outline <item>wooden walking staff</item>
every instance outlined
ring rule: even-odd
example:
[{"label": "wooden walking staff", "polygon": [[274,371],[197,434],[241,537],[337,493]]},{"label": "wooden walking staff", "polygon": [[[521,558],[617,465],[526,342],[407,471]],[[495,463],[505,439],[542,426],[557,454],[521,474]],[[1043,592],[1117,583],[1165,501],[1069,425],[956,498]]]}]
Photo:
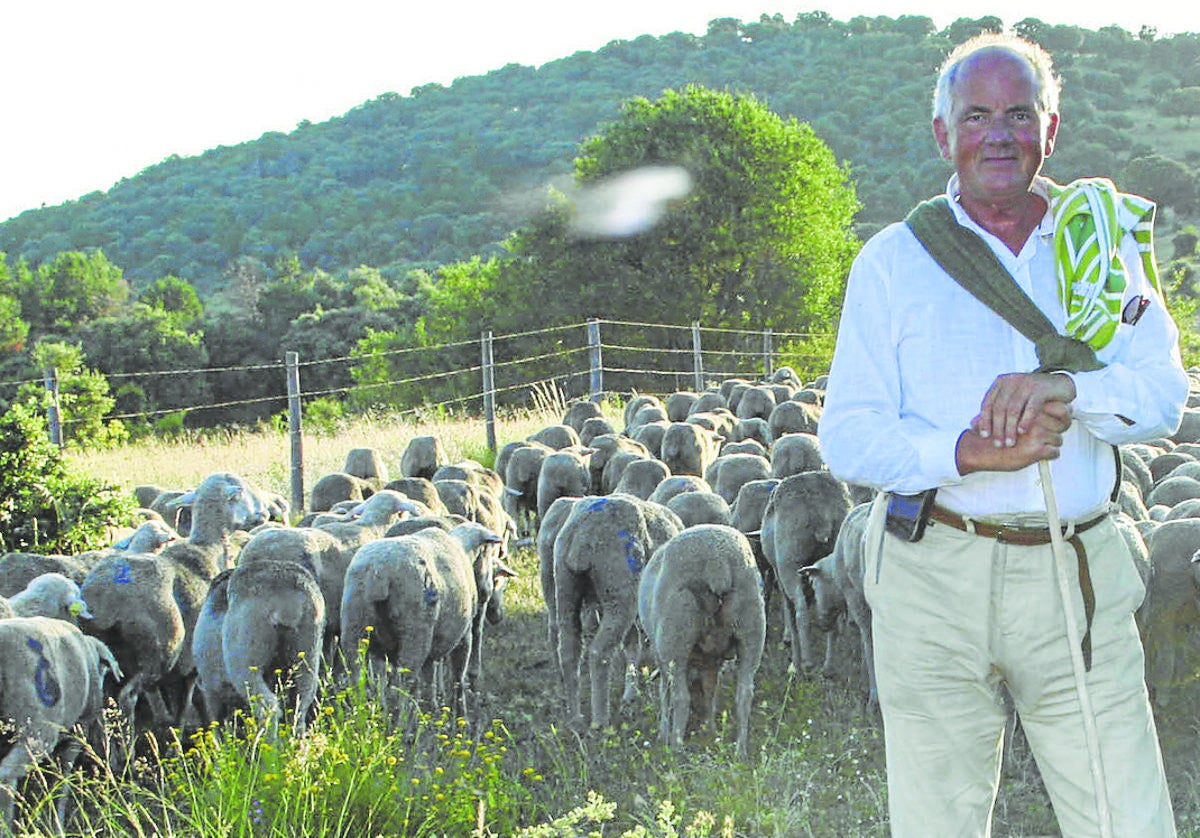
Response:
[{"label": "wooden walking staff", "polygon": [[1070,648],[1076,691],[1080,706],[1095,796],[1101,838],[1112,838],[1113,834],[1096,719],[1086,681],[1086,670],[1076,616],[1073,592],[1067,572],[1067,556],[1048,459],[1038,462],[1039,475],[1045,501],[1047,518],[1056,573],[1066,624],[1068,643]]}]

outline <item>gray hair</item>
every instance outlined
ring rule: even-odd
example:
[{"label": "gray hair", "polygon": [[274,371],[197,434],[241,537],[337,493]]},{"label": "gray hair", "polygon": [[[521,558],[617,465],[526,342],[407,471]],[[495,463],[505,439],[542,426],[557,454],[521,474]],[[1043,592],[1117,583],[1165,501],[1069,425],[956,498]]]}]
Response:
[{"label": "gray hair", "polygon": [[953,103],[953,87],[961,67],[967,58],[983,50],[1001,50],[1025,61],[1031,68],[1038,83],[1040,104],[1044,113],[1057,113],[1061,82],[1055,74],[1051,55],[1040,45],[1014,35],[988,32],[978,35],[957,46],[946,58],[940,69],[933,97],[933,118],[949,119]]}]

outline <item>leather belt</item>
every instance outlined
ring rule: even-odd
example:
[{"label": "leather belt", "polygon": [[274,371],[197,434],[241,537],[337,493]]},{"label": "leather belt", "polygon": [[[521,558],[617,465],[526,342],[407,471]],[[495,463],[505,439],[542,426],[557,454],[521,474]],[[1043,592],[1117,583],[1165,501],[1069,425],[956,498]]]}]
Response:
[{"label": "leather belt", "polygon": [[[972,520],[969,522],[961,516],[935,504],[930,511],[930,519],[954,528],[1002,543],[1023,546],[1036,546],[1050,544],[1052,532],[1047,528],[1033,528],[988,524]],[[1079,535],[1107,518],[1109,514],[1105,513],[1094,518],[1075,524],[1073,531],[1068,528],[1063,535],[1065,542],[1071,545],[1076,555],[1079,584],[1084,606],[1086,628],[1081,645],[1086,671],[1090,671],[1092,662],[1091,629],[1095,608],[1095,593],[1089,569],[1085,547]]]},{"label": "leather belt", "polygon": [[[1006,543],[1021,546],[1035,546],[1049,544],[1051,540],[1051,533],[1048,528],[1026,527],[1007,525],[996,525],[967,519],[939,505],[933,505],[929,519],[972,534]],[[1074,534],[1083,533],[1109,516],[1105,513],[1074,525]],[[1064,531],[1064,538],[1070,537]]]}]

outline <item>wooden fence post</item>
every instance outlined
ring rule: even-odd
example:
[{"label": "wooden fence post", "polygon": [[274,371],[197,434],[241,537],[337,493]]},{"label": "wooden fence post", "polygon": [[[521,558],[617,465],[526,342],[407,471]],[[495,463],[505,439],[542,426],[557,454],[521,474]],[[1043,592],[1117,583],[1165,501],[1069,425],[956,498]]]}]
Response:
[{"label": "wooden fence post", "polygon": [[599,321],[595,319],[588,319],[587,324],[587,338],[589,349],[590,388],[590,400],[597,403],[602,400],[603,388],[603,374],[600,329]]},{"label": "wooden fence post", "polygon": [[693,359],[694,377],[694,389],[698,394],[705,390],[700,327],[699,321],[693,321],[692,326]]},{"label": "wooden fence post", "polygon": [[44,373],[44,386],[50,397],[47,410],[48,434],[51,442],[62,450],[64,445],[60,413],[59,388],[56,368],[45,368]]},{"label": "wooden fence post", "polygon": [[769,380],[773,374],[774,370],[773,365],[773,331],[771,327],[767,327],[763,334],[763,356],[764,378]]},{"label": "wooden fence post", "polygon": [[305,501],[302,430],[302,411],[299,381],[299,373],[298,352],[288,351],[285,356],[288,396],[291,469],[291,503],[296,515],[302,515],[304,511]]},{"label": "wooden fence post", "polygon": [[493,351],[493,335],[492,331],[485,331],[481,337],[482,372],[483,380],[483,399],[485,418],[487,443],[489,450],[493,452],[497,451]]}]

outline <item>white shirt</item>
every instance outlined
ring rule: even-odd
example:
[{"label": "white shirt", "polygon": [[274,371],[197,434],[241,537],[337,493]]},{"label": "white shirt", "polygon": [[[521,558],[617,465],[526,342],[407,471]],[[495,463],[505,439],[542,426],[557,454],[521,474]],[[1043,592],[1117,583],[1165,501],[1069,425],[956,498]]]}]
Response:
[{"label": "white shirt", "polygon": [[[970,517],[1045,512],[1045,504],[1036,464],[1015,472],[958,473],[955,456],[958,439],[978,412],[984,395],[999,374],[1035,370],[1038,364],[1034,345],[946,274],[902,222],[881,230],[865,244],[850,271],[819,433],[824,459],[835,476],[848,482],[909,494],[937,486],[939,504]],[[1104,504],[1113,489],[1116,471],[1111,445],[1166,436],[1179,428],[1189,383],[1180,359],[1177,328],[1145,276],[1132,236],[1125,236],[1121,252],[1128,274],[1127,300],[1139,295],[1151,301],[1137,325],[1122,324],[1110,344],[1096,354],[1104,369],[1071,374],[1078,394],[1072,405],[1074,419],[1051,471],[1059,511],[1064,519],[1076,518]],[[1061,333],[1066,316],[1057,295],[1050,211],[1017,254],[972,221],[957,203],[957,178],[951,178],[947,191],[958,222],[978,233],[1021,287]],[[1048,200],[1044,182],[1037,180],[1033,190]]]}]

